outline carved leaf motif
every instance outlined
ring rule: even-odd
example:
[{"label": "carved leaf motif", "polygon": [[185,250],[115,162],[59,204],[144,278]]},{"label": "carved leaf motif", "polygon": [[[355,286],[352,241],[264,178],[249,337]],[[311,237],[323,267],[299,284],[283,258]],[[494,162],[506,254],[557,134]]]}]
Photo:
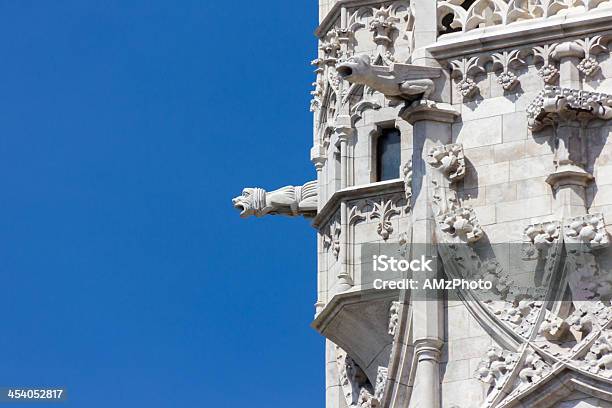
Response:
[{"label": "carved leaf motif", "polygon": [[581,366],[591,373],[608,379],[612,378],[612,330],[606,330],[601,333],[599,338],[595,341],[582,361]]},{"label": "carved leaf motif", "polygon": [[608,48],[603,44],[603,37],[600,35],[596,35],[598,36],[588,37],[584,39],[577,40],[576,43],[583,49],[584,53],[584,59],[578,64],[577,68],[587,76],[590,76],[599,69],[599,64],[595,57],[591,56],[594,53],[602,52]]},{"label": "carved leaf motif", "polygon": [[341,247],[340,239],[341,231],[341,226],[340,221],[336,218],[335,220],[331,221],[324,234],[323,241],[324,248],[331,249],[333,255],[336,260],[339,258]]},{"label": "carved leaf motif", "polygon": [[475,94],[478,89],[475,82],[470,77],[470,73],[483,72],[484,70],[479,64],[480,60],[479,57],[464,58],[452,61],[451,60],[452,75],[456,78],[462,78],[456,85],[457,89],[463,97],[467,98]]},{"label": "carved leaf motif", "polygon": [[541,60],[543,63],[543,65],[538,71],[539,76],[543,79],[545,83],[551,83],[558,77],[559,71],[551,62],[551,57],[556,48],[559,44],[554,43],[552,44],[546,44],[542,46],[535,46],[533,49],[533,53],[536,60]]},{"label": "carved leaf motif", "polygon": [[373,210],[370,215],[370,219],[378,219],[379,223],[377,227],[377,233],[385,240],[387,240],[393,232],[392,222],[390,220],[393,215],[399,215],[400,211],[394,203],[392,199],[383,199],[379,202],[372,202]]},{"label": "carved leaf motif", "polygon": [[495,53],[491,55],[494,67],[502,67],[502,73],[498,77],[498,82],[505,90],[509,90],[515,87],[518,82],[518,78],[514,73],[509,71],[512,65],[524,65],[525,62],[521,59],[519,50],[514,50],[510,51],[504,51],[500,53]]}]

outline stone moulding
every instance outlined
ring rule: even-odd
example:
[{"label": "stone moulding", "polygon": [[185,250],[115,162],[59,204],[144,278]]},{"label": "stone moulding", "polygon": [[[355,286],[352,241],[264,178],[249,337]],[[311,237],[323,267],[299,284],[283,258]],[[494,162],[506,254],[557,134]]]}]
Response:
[{"label": "stone moulding", "polygon": [[555,123],[556,116],[563,113],[574,112],[577,120],[600,119],[608,120],[612,118],[612,95],[601,93],[577,90],[573,89],[550,86],[546,86],[536,97],[532,103],[527,107],[528,127],[535,132]]},{"label": "stone moulding", "polygon": [[605,11],[601,10],[585,15],[561,16],[549,19],[524,21],[503,27],[495,26],[477,30],[472,33],[449,34],[439,37],[437,42],[427,47],[427,51],[438,60],[451,60],[476,54],[498,52],[502,50],[533,47],[534,43],[538,45],[568,41],[568,39],[592,36],[593,32],[603,33],[604,39],[610,37],[610,27],[612,23],[612,14],[609,10]]},{"label": "stone moulding", "polygon": [[454,18],[450,25],[451,28],[458,29],[465,33],[485,26],[505,26],[522,21],[538,19],[547,19],[570,12],[574,9],[578,12],[589,12],[601,8],[608,8],[612,6],[612,2],[608,0],[584,0],[568,1],[546,0],[529,4],[525,1],[517,0],[477,0],[473,2],[466,8],[462,5],[468,0],[438,0],[438,18],[440,22],[446,15],[451,14]]},{"label": "stone moulding", "polygon": [[551,84],[559,78],[559,70],[556,65],[564,58],[558,50],[568,48],[574,49],[577,57],[584,57],[575,67],[586,77],[590,76],[599,69],[599,63],[593,55],[606,50],[610,35],[595,35],[581,38],[566,39],[561,43],[545,43],[541,45],[524,44],[500,51],[483,52],[482,50],[476,50],[472,53],[447,59],[451,70],[451,76],[457,80],[455,86],[463,98],[469,98],[475,95],[478,90],[474,77],[479,74],[497,73],[497,81],[508,93],[519,85],[519,69],[527,65],[528,57],[532,57],[530,63],[538,67],[538,74],[546,85]]}]

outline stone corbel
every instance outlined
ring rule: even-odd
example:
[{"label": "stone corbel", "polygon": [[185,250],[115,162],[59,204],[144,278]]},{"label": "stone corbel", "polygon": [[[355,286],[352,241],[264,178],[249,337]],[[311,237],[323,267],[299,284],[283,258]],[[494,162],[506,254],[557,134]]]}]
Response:
[{"label": "stone corbel", "polygon": [[261,217],[267,215],[280,215],[313,217],[317,214],[318,200],[318,192],[317,181],[311,181],[301,186],[288,186],[269,192],[261,188],[245,188],[240,196],[236,197],[232,201],[234,208],[240,210],[240,216],[244,218],[251,216]]},{"label": "stone corbel", "polygon": [[555,157],[555,172],[549,176],[547,182],[556,189],[560,186],[570,184],[584,187],[594,178],[585,170],[586,164],[586,138],[584,130],[590,121],[596,119],[608,120],[612,118],[612,95],[603,94],[558,87],[547,86],[527,108],[528,124],[529,128],[535,132],[551,126],[554,132],[554,138],[553,142]]}]

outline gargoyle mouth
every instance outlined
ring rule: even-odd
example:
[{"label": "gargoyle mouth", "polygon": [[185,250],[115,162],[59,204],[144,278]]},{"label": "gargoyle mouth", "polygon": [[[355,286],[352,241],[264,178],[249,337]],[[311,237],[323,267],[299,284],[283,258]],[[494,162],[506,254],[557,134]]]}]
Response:
[{"label": "gargoyle mouth", "polygon": [[245,217],[247,209],[244,203],[243,204],[239,198],[235,198],[232,200],[233,206],[233,207],[240,211],[240,217]]},{"label": "gargoyle mouth", "polygon": [[347,78],[353,75],[353,70],[350,66],[346,65],[339,65],[337,68],[337,74],[343,78]]}]

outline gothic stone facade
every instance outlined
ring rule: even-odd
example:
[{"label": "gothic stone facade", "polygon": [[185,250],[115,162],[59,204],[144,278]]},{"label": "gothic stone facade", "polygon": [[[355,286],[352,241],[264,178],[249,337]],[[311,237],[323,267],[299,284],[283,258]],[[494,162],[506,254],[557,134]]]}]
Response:
[{"label": "gothic stone facade", "polygon": [[[327,408],[366,407],[612,407],[612,253],[608,246],[612,220],[612,51],[612,0],[320,0],[319,52],[313,63],[316,72],[311,109],[314,115],[314,137],[311,157],[318,178],[302,185],[270,191],[248,187],[233,203],[243,216],[275,214],[311,217],[318,234],[318,290],[313,327],[326,338]],[[411,291],[372,291],[364,279],[361,249],[363,243],[399,243],[409,249],[417,243],[439,244],[437,254],[448,276],[487,276],[497,281],[495,302],[466,290],[457,301],[439,295],[426,301],[415,299]],[[482,249],[500,242],[521,245],[527,269],[515,283],[506,275],[502,253],[482,256]],[[399,170],[390,178],[381,180],[381,138],[391,130],[400,133]],[[561,295],[543,297],[511,296],[513,285],[521,284],[546,294],[553,285]]]}]

